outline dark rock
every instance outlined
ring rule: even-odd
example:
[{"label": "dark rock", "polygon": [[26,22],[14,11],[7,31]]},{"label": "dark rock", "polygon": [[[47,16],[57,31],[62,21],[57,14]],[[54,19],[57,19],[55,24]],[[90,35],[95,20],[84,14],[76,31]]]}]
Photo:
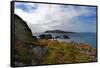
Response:
[{"label": "dark rock", "polygon": [[36,47],[32,48],[32,50],[37,57],[41,57],[47,53],[48,52],[48,48],[39,46],[34,46]]},{"label": "dark rock", "polygon": [[26,22],[21,19],[20,17],[15,14],[14,17],[15,23],[14,21],[15,25],[15,39],[18,40],[19,40],[26,43],[31,43],[33,41],[32,34],[31,30],[30,29],[26,23]]},{"label": "dark rock", "polygon": [[58,39],[56,38],[60,38],[60,36],[56,36],[55,38]]},{"label": "dark rock", "polygon": [[52,35],[50,34],[43,34],[39,35],[40,39],[52,39]]},{"label": "dark rock", "polygon": [[63,38],[66,39],[70,39],[67,35],[63,35]]},{"label": "dark rock", "polygon": [[22,20],[19,16],[15,14],[14,17],[14,19],[15,23],[14,21],[15,25],[15,58],[14,56],[15,60],[15,66],[31,65],[38,65],[40,60],[41,60],[41,57],[45,54],[47,53],[48,49],[46,47],[42,47],[39,45],[37,45],[33,42],[37,42],[35,40],[38,38],[34,36],[32,36],[32,33],[26,22]]}]

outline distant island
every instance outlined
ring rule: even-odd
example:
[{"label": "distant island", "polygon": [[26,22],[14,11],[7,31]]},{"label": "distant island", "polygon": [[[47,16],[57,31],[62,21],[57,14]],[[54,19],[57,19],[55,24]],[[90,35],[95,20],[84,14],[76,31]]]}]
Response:
[{"label": "distant island", "polygon": [[74,32],[67,31],[59,30],[47,30],[49,31],[45,31],[45,33],[76,33]]}]

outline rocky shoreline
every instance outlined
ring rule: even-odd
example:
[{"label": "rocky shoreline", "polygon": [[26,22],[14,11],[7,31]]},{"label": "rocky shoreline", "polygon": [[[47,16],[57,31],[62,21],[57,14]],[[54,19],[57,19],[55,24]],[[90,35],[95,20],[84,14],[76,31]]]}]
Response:
[{"label": "rocky shoreline", "polygon": [[74,41],[70,42],[59,42],[59,41],[55,39],[56,40],[50,40],[51,36],[50,35],[44,36],[44,35],[39,39],[34,36],[32,36],[32,33],[30,29],[26,23],[26,22],[22,20],[19,16],[15,15],[14,14],[15,22],[15,52],[14,56],[15,64],[13,65],[17,66],[30,65],[48,64],[53,64],[66,63],[70,63],[85,62],[93,62],[97,61],[97,55],[96,48],[94,48],[89,45],[81,43],[73,42]]}]

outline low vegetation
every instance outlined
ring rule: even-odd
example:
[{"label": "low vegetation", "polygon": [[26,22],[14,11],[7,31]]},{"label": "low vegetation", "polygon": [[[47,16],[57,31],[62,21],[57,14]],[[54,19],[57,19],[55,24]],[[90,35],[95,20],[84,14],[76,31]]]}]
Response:
[{"label": "low vegetation", "polygon": [[[96,50],[95,48],[91,47],[88,45],[82,44],[78,44],[71,42],[60,42],[55,39],[53,40],[49,40],[52,39],[52,36],[48,34],[49,35],[43,35],[45,34],[38,36],[41,38],[38,38],[34,36],[32,36],[32,32],[31,31],[27,25],[26,22],[24,22],[21,18],[16,15],[15,16],[15,52],[14,54],[15,66],[28,65],[32,65],[47,64],[56,64],[65,63],[69,63],[84,62],[97,61]],[[70,37],[64,36],[64,38],[68,38]]]},{"label": "low vegetation", "polygon": [[84,53],[85,54],[81,53],[80,49],[76,48],[76,46],[71,44],[72,43],[59,42],[55,40],[56,41],[52,40],[54,41],[49,40],[45,40],[46,43],[47,41],[46,46],[47,47],[49,48],[49,52],[45,55],[41,62],[43,64],[53,64],[66,63],[70,63],[83,62],[88,62],[93,60],[90,60],[89,56]]}]

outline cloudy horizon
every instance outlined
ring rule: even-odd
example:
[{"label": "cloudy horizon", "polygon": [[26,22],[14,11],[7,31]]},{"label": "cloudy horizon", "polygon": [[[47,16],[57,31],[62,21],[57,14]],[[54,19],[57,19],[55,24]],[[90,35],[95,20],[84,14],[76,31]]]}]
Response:
[{"label": "cloudy horizon", "polygon": [[47,30],[61,30],[75,32],[96,32],[96,7],[82,6],[66,5],[49,4],[31,3],[17,2],[15,2],[15,3],[15,14],[16,14],[21,17],[24,21],[26,21],[32,32],[32,33],[37,32],[43,32]]}]

